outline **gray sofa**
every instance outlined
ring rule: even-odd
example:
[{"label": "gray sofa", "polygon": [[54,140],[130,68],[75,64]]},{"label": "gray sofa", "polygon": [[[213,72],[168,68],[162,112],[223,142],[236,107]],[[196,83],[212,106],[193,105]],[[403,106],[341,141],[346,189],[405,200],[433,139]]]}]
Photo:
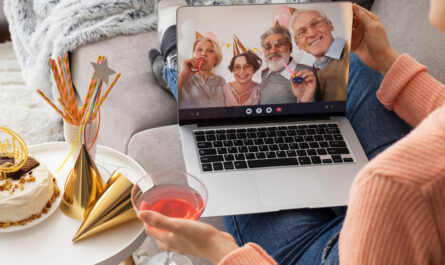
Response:
[{"label": "gray sofa", "polygon": [[[176,110],[176,103],[173,96],[157,85],[152,74],[148,59],[148,51],[159,46],[155,31],[134,35],[117,37],[77,48],[73,53],[71,61],[72,65],[73,81],[81,98],[84,98],[92,72],[89,62],[96,60],[95,56],[102,55],[107,57],[111,68],[123,74],[121,78],[101,108],[101,126],[98,143],[110,147],[127,154],[138,162],[149,172],[164,169],[185,170],[178,133]],[[408,53],[422,63],[428,66],[430,73],[441,81],[445,83],[445,75],[443,71],[445,64],[443,53],[437,54],[440,49],[435,47],[445,47],[445,38],[430,25],[428,19],[429,1],[404,1],[376,0],[372,9],[381,19],[386,27],[389,38],[393,46],[401,53]],[[203,218],[204,221],[223,229],[221,218]],[[199,261],[195,259],[194,264],[205,264],[205,261]]]}]

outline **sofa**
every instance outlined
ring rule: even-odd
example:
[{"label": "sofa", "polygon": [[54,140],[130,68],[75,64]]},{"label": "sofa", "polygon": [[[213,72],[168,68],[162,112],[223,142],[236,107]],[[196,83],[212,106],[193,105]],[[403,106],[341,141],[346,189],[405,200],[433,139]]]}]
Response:
[{"label": "sofa", "polygon": [[[172,95],[158,85],[151,71],[148,58],[148,51],[152,48],[158,48],[159,44],[156,32],[148,32],[134,35],[121,36],[80,47],[72,52],[71,63],[74,84],[80,97],[84,99],[92,71],[89,63],[96,60],[97,55],[103,55],[108,58],[109,66],[116,71],[122,73],[121,78],[101,108],[101,126],[98,143],[115,149],[132,157],[149,172],[164,169],[185,170],[177,125],[176,102]],[[410,1],[409,4],[398,1],[384,0],[376,0],[371,10],[380,17],[386,29],[391,43],[396,50],[401,53],[408,53],[422,63],[428,66],[430,73],[442,82],[445,82],[445,75],[443,71],[445,67],[445,60],[444,55],[438,47],[445,47],[445,37],[431,26],[428,19],[429,1]],[[223,229],[221,217],[201,218],[201,220]],[[205,260],[193,259],[194,264],[209,264]],[[153,247],[148,238],[146,245]]]}]

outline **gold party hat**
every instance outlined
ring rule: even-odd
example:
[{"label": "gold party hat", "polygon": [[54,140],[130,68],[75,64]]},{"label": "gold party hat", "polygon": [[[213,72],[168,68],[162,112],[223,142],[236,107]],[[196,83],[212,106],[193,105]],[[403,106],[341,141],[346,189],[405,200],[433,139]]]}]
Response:
[{"label": "gold party hat", "polygon": [[234,33],[233,48],[233,56],[234,56],[238,55],[242,53],[246,53],[248,50],[242,43]]},{"label": "gold party hat", "polygon": [[199,40],[205,38],[203,35],[196,31],[195,32],[195,40]]},{"label": "gold party hat", "polygon": [[87,212],[87,215],[76,234],[72,240],[74,242],[81,240],[118,225],[131,220],[137,218],[136,214],[132,206],[131,199],[131,190],[133,185],[123,173],[115,170],[110,178],[105,191],[91,210],[92,211]]},{"label": "gold party hat", "polygon": [[69,217],[75,219],[83,220],[86,212],[93,207],[98,198],[100,197],[104,190],[104,184],[97,168],[94,162],[90,157],[85,145],[83,144],[73,169],[68,177],[68,179],[60,207],[63,213]]},{"label": "gold party hat", "polygon": [[294,12],[298,10],[298,9],[290,7],[289,8],[290,13],[292,16]]}]

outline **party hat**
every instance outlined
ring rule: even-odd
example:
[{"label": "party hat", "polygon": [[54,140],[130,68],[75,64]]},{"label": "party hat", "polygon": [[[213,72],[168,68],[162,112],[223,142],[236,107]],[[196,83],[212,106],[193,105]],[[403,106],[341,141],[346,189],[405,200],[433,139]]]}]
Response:
[{"label": "party hat", "polygon": [[233,56],[234,56],[238,55],[242,53],[246,53],[248,50],[242,43],[234,33],[233,48]]},{"label": "party hat", "polygon": [[196,30],[195,33],[195,40],[199,40],[204,38],[204,36],[198,32]]},{"label": "party hat", "polygon": [[71,241],[75,242],[87,238],[100,232],[136,218],[137,218],[136,214],[132,206],[131,199],[131,190],[133,185],[123,173],[119,171],[115,171],[110,178],[110,180],[107,184],[107,188],[91,210],[87,212],[87,214],[79,229]]},{"label": "party hat", "polygon": [[290,14],[293,15],[295,11],[299,10],[298,9],[290,7],[289,8]]},{"label": "party hat", "polygon": [[278,19],[275,23],[274,27],[280,27],[281,26],[279,22],[278,23]]},{"label": "party hat", "polygon": [[84,219],[85,212],[91,208],[104,191],[104,184],[97,168],[94,162],[90,157],[85,145],[82,145],[81,149],[73,169],[68,177],[69,178],[67,182],[60,207],[64,214],[71,218],[82,220]]}]

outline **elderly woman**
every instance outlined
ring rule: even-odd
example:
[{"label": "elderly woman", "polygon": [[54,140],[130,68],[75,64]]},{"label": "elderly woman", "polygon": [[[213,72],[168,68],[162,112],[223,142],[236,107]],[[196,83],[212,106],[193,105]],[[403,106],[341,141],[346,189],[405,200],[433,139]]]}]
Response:
[{"label": "elderly woman", "polygon": [[262,61],[256,54],[249,50],[249,51],[235,55],[232,59],[228,68],[234,75],[236,81],[226,83],[223,87],[223,92],[225,96],[225,106],[255,105],[259,104],[261,95],[259,83],[252,81],[253,74],[261,67]]},{"label": "elderly woman", "polygon": [[225,80],[221,77],[213,73],[214,68],[222,61],[222,52],[216,37],[211,33],[206,33],[203,35],[196,33],[196,40],[193,46],[193,57],[183,61],[183,66],[181,71],[178,75],[178,96],[179,108],[196,108],[217,107],[221,107],[225,106],[223,90],[223,85],[225,84]]}]

